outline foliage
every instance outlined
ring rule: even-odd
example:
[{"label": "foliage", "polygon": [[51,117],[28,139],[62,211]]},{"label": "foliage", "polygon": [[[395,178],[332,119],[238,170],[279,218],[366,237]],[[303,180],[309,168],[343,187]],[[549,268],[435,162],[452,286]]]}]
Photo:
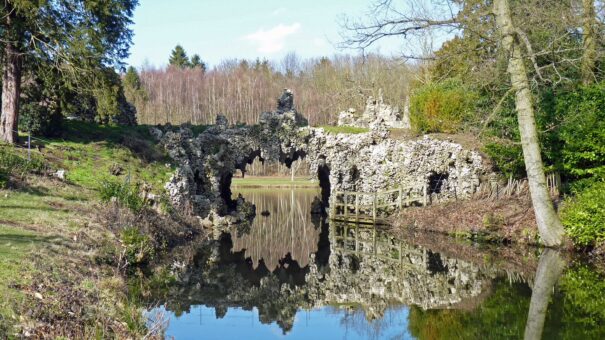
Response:
[{"label": "foliage", "polygon": [[6,145],[0,145],[0,186],[5,185],[10,175],[18,176],[21,177],[28,173],[40,174],[47,168],[45,160],[37,154],[33,153],[30,156],[30,160],[27,159],[26,151],[20,152],[20,150],[14,147]]},{"label": "foliage", "polygon": [[126,227],[120,234],[122,243],[126,249],[126,258],[130,264],[142,264],[153,258],[155,252],[155,248],[151,239],[149,236],[141,232],[138,228],[132,227]]},{"label": "foliage", "polygon": [[205,72],[207,68],[206,64],[202,61],[200,56],[198,54],[194,54],[191,58],[191,60],[190,64],[192,68],[194,68],[198,67],[203,71]]},{"label": "foliage", "polygon": [[409,324],[411,334],[416,338],[421,339],[501,339],[522,338],[525,326],[529,304],[529,288],[521,284],[514,284],[510,285],[506,282],[500,280],[495,282],[492,295],[482,302],[481,307],[466,311],[462,309],[423,310],[415,306],[410,309]]},{"label": "foliage", "polygon": [[117,199],[117,202],[135,212],[140,211],[143,207],[145,202],[141,195],[141,185],[138,183],[132,184],[128,182],[123,182],[112,180],[102,180],[99,190],[101,201],[107,203],[113,199]]},{"label": "foliage", "polygon": [[605,81],[594,85],[581,87],[557,100],[556,109],[559,116],[566,117],[560,132],[560,138],[563,142],[562,154],[564,169],[570,175],[577,178],[595,177],[605,179]]},{"label": "foliage", "polygon": [[563,223],[569,236],[571,237],[576,245],[585,246],[597,245],[605,240],[605,181],[600,181],[595,183],[574,197],[567,200],[561,213]]},{"label": "foliage", "polygon": [[190,66],[190,63],[189,58],[186,53],[184,49],[181,45],[177,44],[173,50],[172,49],[171,54],[169,60],[169,65],[177,67],[182,69]]},{"label": "foliage", "polygon": [[60,102],[58,99],[56,78],[54,74],[50,73],[46,73],[41,70],[37,72],[36,78],[31,80],[23,90],[23,94],[20,99],[21,101],[19,125],[19,129],[30,133],[35,136],[54,136],[60,131],[62,123],[62,116],[60,110]]},{"label": "foliage", "polygon": [[605,281],[602,276],[593,268],[583,265],[578,265],[569,269],[561,279],[559,283],[561,288],[565,294],[563,306],[563,311],[566,323],[566,334],[562,338],[595,339],[601,339],[605,338],[605,328],[602,327],[605,320]]},{"label": "foliage", "polygon": [[522,178],[525,174],[525,168],[521,146],[518,144],[496,141],[485,144],[483,152],[484,151],[495,164],[496,168],[508,177],[512,176],[515,178]]},{"label": "foliage", "polygon": [[460,131],[464,122],[473,113],[477,99],[477,94],[469,88],[465,86],[457,79],[451,78],[441,82],[432,83],[422,86],[414,91],[410,104],[410,120],[414,129],[418,132],[423,133],[437,132],[452,133]]}]

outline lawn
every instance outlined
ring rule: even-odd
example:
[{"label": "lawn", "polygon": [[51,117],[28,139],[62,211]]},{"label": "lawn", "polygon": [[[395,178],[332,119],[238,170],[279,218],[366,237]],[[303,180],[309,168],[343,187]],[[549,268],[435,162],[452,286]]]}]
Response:
[{"label": "lawn", "polygon": [[311,180],[307,178],[294,178],[293,182],[290,177],[276,177],[272,176],[262,177],[255,177],[249,176],[244,178],[233,178],[232,183],[232,187],[317,187],[319,182]]}]

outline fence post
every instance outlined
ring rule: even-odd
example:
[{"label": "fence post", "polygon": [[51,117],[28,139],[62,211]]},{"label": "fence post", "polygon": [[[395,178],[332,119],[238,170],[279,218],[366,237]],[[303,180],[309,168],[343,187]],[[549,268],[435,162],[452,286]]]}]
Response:
[{"label": "fence post", "polygon": [[28,162],[31,161],[31,131],[28,131],[28,144],[27,142],[28,146]]},{"label": "fence post", "polygon": [[402,207],[402,199],[403,191],[402,187],[399,187],[399,189],[398,194],[399,192],[398,201],[398,207],[401,211]]},{"label": "fence post", "polygon": [[377,212],[377,206],[376,208],[377,202],[377,194],[375,191],[373,198],[373,219],[375,223]]},{"label": "fence post", "polygon": [[348,205],[347,207],[348,199],[348,195],[346,191],[344,193],[344,213],[345,219],[348,215]]},{"label": "fence post", "polygon": [[357,192],[355,195],[355,214],[356,220],[358,223],[359,219],[359,195]]},{"label": "fence post", "polygon": [[423,190],[423,206],[427,206],[427,196],[428,194],[427,189],[427,185],[428,184],[424,183]]}]

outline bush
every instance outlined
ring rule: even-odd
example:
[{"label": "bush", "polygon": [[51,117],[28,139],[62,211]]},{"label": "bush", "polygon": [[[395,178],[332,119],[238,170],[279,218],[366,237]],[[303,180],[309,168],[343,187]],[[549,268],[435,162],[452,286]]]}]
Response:
[{"label": "bush", "polygon": [[525,167],[521,145],[510,143],[489,142],[485,145],[483,151],[494,161],[496,168],[507,176],[507,177],[512,176],[515,178],[521,178],[525,176]]},{"label": "bush", "polygon": [[150,237],[142,233],[139,229],[132,227],[126,227],[121,233],[121,240],[126,249],[126,258],[130,264],[142,264],[152,259],[155,254],[155,249],[152,241]]},{"label": "bush", "polygon": [[578,178],[594,177],[600,179],[605,178],[605,81],[597,84],[580,88],[569,94],[558,99],[556,109],[559,116],[566,117],[560,132],[560,137],[563,146],[562,150],[563,166],[566,172],[572,176]]},{"label": "bush", "polygon": [[410,118],[412,126],[417,132],[422,133],[438,132],[451,133],[459,131],[462,127],[462,123],[471,116],[475,108],[475,104],[478,99],[478,95],[456,79],[448,79],[448,80],[423,86],[414,91],[410,105]]},{"label": "bush", "polygon": [[45,160],[40,156],[34,153],[31,154],[31,158],[29,161],[26,156],[19,155],[18,150],[11,146],[0,146],[0,182],[7,182],[9,175],[22,176],[28,173],[40,174],[47,168]]},{"label": "bush", "polygon": [[144,205],[144,199],[140,196],[141,186],[139,183],[132,184],[128,182],[122,182],[109,180],[102,181],[99,189],[101,201],[106,203],[115,198],[117,202],[135,212],[140,211]]},{"label": "bush", "polygon": [[46,105],[35,102],[29,102],[21,106],[19,124],[19,130],[29,132],[34,136],[46,136],[46,137],[58,135],[61,131],[62,125],[62,118],[61,114],[53,111]]},{"label": "bush", "polygon": [[593,246],[605,241],[605,182],[601,181],[595,183],[571,199],[565,202],[562,211],[562,221],[568,234],[577,245],[582,246]]}]

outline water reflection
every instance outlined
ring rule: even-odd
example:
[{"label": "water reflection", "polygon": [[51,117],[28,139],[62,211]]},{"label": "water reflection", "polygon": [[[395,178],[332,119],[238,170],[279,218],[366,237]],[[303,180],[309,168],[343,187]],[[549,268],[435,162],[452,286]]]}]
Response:
[{"label": "water reflection", "polygon": [[[311,203],[314,197],[320,195],[319,189],[299,189],[295,190],[281,189],[247,189],[235,188],[233,192],[244,196],[246,200],[256,205],[257,216],[254,220],[248,233],[242,234],[232,233],[233,248],[234,252],[245,250],[245,256],[252,260],[254,269],[258,266],[259,261],[263,260],[265,266],[270,270],[274,270],[279,266],[279,262],[289,254],[291,259],[297,262],[300,267],[308,266],[311,253],[317,252],[320,230],[311,220]],[[266,216],[261,215],[262,211]]]},{"label": "water reflection", "polygon": [[167,294],[154,300],[171,317],[167,334],[180,339],[199,338],[270,338],[285,335],[294,338],[399,338],[444,339],[577,338],[602,338],[605,334],[601,325],[605,318],[605,285],[600,274],[583,266],[573,266],[559,278],[566,265],[562,255],[547,250],[541,254],[534,249],[493,248],[475,245],[432,234],[413,234],[397,239],[378,230],[357,225],[331,224],[310,215],[310,203],[318,191],[243,191],[244,196],[257,205],[257,212],[269,210],[269,217],[258,216],[247,234],[221,233],[210,247],[205,246]]}]

